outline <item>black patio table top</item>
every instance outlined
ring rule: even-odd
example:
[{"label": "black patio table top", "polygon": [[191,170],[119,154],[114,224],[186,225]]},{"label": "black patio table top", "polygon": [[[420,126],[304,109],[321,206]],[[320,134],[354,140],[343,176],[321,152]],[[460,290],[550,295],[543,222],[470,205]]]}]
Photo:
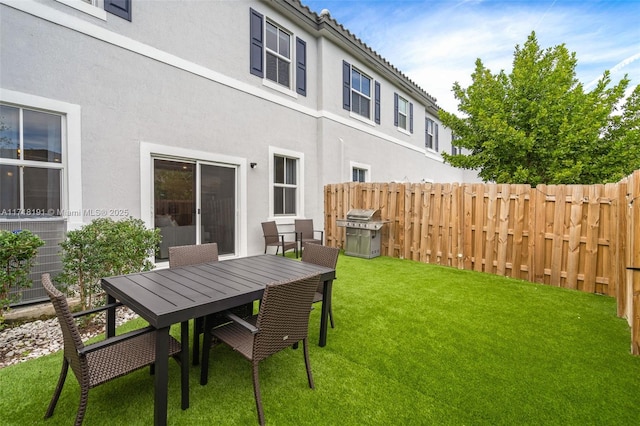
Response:
[{"label": "black patio table top", "polygon": [[[168,353],[169,328],[172,324],[181,323],[181,340],[183,353],[182,372],[182,409],[189,407],[188,383],[188,320],[226,310],[261,298],[267,283],[292,279],[304,275],[318,273],[325,282],[321,316],[319,345],[325,347],[329,309],[331,302],[332,282],[335,277],[334,269],[269,254],[219,261],[217,262],[103,278],[102,285],[110,301],[118,300],[138,314],[156,329],[155,397],[154,408],[154,424],[165,425],[167,421]],[[115,311],[107,312],[107,335],[115,335]]]}]

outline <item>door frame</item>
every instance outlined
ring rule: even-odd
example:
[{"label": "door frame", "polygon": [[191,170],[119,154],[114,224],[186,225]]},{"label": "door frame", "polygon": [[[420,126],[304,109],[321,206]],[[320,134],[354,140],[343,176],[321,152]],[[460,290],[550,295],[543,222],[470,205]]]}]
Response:
[{"label": "door frame", "polygon": [[[237,245],[235,255],[229,255],[223,257],[245,257],[247,253],[247,174],[248,162],[246,158],[225,155],[209,152],[157,144],[141,141],[140,146],[140,163],[141,219],[148,228],[152,228],[154,224],[153,181],[153,159],[158,158],[191,161],[205,163],[214,163],[232,166],[237,168],[237,186],[236,237]],[[169,262],[160,262],[156,265],[162,265]]]}]

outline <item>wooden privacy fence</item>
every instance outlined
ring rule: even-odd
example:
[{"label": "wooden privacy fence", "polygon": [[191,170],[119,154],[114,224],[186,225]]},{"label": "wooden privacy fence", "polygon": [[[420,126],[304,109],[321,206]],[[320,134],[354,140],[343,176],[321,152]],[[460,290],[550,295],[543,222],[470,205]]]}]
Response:
[{"label": "wooden privacy fence", "polygon": [[627,267],[640,265],[640,170],[620,182],[603,185],[540,185],[536,187],[510,184],[360,183],[333,184],[325,186],[325,238],[329,246],[345,247],[345,228],[337,226],[336,220],[344,217],[351,208],[380,209],[382,218],[390,222],[381,230],[381,255],[401,258],[506,276],[528,281],[616,297],[619,316],[627,318],[632,330],[632,352],[640,356],[640,271],[630,271]]}]

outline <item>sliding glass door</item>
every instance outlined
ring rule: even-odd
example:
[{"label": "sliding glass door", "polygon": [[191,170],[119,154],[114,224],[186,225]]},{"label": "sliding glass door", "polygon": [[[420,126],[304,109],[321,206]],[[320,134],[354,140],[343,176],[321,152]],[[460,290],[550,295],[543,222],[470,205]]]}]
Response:
[{"label": "sliding glass door", "polygon": [[180,160],[155,158],[154,163],[154,226],[160,229],[162,240],[156,254],[156,261],[168,261],[168,248],[174,246],[216,242],[221,255],[234,254],[236,249],[237,167],[233,165],[204,163],[194,160]]}]

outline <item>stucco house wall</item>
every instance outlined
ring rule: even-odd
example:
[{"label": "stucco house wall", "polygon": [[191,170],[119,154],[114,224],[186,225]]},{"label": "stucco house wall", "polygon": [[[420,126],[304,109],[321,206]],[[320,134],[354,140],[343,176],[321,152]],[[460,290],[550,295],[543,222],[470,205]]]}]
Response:
[{"label": "stucco house wall", "polygon": [[[352,167],[366,168],[368,181],[470,181],[478,177],[444,164],[438,152],[425,149],[425,115],[437,121],[437,105],[427,94],[328,16],[318,16],[296,0],[223,2],[131,1],[131,22],[87,4],[92,14],[68,5],[68,0],[0,0],[0,104],[60,114],[63,120],[62,209],[75,214],[56,218],[64,230],[74,229],[94,219],[99,211],[118,219],[125,214],[140,218],[154,227],[153,158],[184,160],[233,168],[236,182],[235,247],[231,256],[244,256],[263,252],[261,222],[275,219],[283,230],[291,230],[294,218],[311,218],[319,229],[323,223],[323,185],[351,180]],[[294,49],[298,38],[306,44],[306,96],[250,73],[250,14],[252,10],[290,33]],[[343,108],[343,64],[345,60],[380,84],[380,123],[365,119]],[[295,215],[274,215],[273,196],[274,154],[295,158],[298,165],[298,201]],[[413,132],[401,131],[393,124],[395,92],[413,104]],[[55,274],[57,252],[53,243],[42,266]],[[450,150],[451,133],[439,125],[440,148]],[[0,216],[2,230],[18,226],[11,218]],[[15,163],[0,157],[0,165]]]}]

